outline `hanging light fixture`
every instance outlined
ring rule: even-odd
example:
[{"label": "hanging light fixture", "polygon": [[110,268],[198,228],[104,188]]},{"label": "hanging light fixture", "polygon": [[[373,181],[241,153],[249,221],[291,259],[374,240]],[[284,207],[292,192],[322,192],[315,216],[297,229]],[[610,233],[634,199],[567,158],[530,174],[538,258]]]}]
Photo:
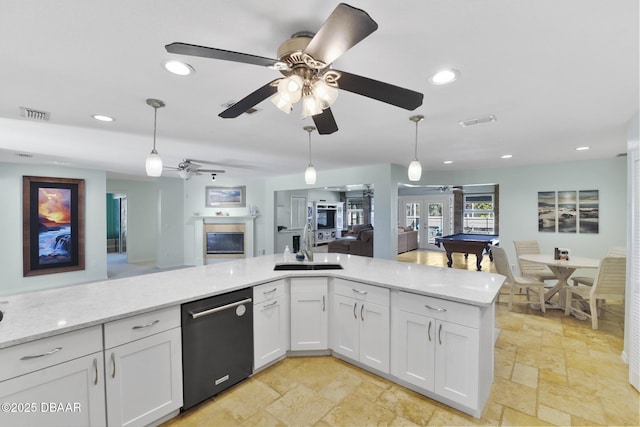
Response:
[{"label": "hanging light fixture", "polygon": [[408,177],[409,181],[419,181],[421,177],[422,172],[422,168],[417,156],[418,138],[418,123],[424,119],[424,115],[415,115],[408,118],[415,123],[416,126],[415,143],[414,160],[411,161],[408,168]]},{"label": "hanging light fixture", "polygon": [[316,175],[317,177],[316,171],[312,163],[311,156],[311,132],[317,129],[313,126],[306,126],[302,128],[308,133],[309,137],[309,163],[305,171],[305,176],[304,174],[306,184],[311,185],[316,183]]},{"label": "hanging light fixture", "polygon": [[157,177],[161,176],[163,167],[163,163],[161,158],[156,150],[156,135],[157,113],[158,108],[166,107],[163,101],[155,99],[147,99],[146,102],[148,105],[154,108],[154,123],[153,144],[153,148],[150,154],[146,157],[145,167],[147,175],[153,177]]}]

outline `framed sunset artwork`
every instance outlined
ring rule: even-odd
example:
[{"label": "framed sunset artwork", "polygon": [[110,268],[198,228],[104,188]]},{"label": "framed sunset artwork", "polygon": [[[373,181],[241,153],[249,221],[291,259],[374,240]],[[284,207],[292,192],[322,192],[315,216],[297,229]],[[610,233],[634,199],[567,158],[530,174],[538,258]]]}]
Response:
[{"label": "framed sunset artwork", "polygon": [[83,179],[76,179],[23,176],[23,277],[79,270],[84,270],[85,266],[84,246],[85,242],[84,227],[85,184]]}]

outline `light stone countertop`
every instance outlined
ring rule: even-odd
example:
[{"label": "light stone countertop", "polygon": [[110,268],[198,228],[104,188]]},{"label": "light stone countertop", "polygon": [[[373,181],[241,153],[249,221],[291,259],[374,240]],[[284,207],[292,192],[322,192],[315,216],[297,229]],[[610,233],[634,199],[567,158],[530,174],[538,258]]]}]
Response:
[{"label": "light stone countertop", "polygon": [[269,255],[138,276],[0,297],[0,308],[4,313],[4,319],[0,323],[0,348],[6,347],[91,326],[134,315],[284,278],[312,276],[338,277],[359,282],[480,306],[488,306],[493,303],[504,281],[504,276],[490,273],[436,267],[365,257],[330,253],[326,254],[314,254],[314,263],[337,262],[344,266],[342,270],[290,271],[273,271],[274,265],[283,261],[283,255]]}]

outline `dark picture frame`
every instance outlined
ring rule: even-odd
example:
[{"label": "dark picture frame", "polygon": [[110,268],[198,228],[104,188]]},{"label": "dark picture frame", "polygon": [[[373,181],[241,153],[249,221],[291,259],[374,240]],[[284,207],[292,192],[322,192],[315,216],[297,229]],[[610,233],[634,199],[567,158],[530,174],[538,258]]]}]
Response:
[{"label": "dark picture frame", "polygon": [[204,190],[206,191],[205,198],[205,207],[246,207],[246,186],[226,187],[209,186]]},{"label": "dark picture frame", "polygon": [[23,176],[23,277],[80,270],[85,270],[85,180],[75,179],[29,176]]}]

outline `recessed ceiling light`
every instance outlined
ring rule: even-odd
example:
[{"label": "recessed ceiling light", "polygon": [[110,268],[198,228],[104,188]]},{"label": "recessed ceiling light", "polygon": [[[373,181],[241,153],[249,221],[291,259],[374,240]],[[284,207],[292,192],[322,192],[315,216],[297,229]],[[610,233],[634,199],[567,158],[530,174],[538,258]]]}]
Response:
[{"label": "recessed ceiling light", "polygon": [[454,162],[450,160],[446,160],[442,162],[445,164],[451,164]]},{"label": "recessed ceiling light", "polygon": [[104,115],[96,114],[91,116],[93,117],[93,118],[99,121],[107,122],[111,122],[114,121],[114,118]]},{"label": "recessed ceiling light", "polygon": [[179,61],[173,60],[168,60],[163,62],[163,67],[168,71],[174,74],[182,76],[187,76],[195,72],[194,68],[188,64]]},{"label": "recessed ceiling light", "polygon": [[578,151],[583,151],[588,150],[591,148],[588,146],[579,146],[581,147],[576,147],[575,150]]},{"label": "recessed ceiling light", "polygon": [[429,78],[430,83],[434,85],[444,85],[452,82],[456,80],[460,73],[457,69],[446,69],[438,72]]},{"label": "recessed ceiling light", "polygon": [[502,155],[501,158],[504,159],[508,159],[514,157],[510,154],[504,154],[506,155]]}]

